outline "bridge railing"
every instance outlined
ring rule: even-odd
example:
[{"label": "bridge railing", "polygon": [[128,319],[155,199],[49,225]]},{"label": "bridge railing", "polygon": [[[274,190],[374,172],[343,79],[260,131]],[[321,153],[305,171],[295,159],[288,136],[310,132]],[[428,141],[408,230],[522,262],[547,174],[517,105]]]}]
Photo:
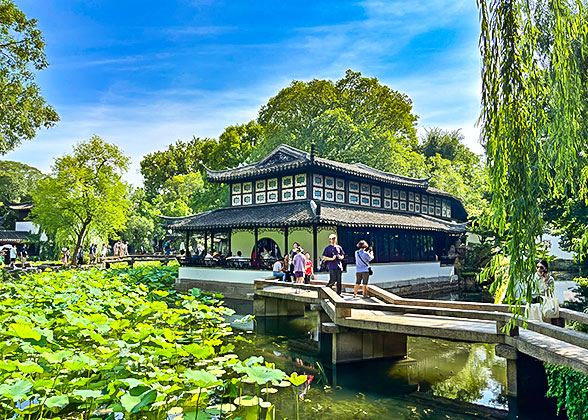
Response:
[{"label": "bridge railing", "polygon": [[[405,299],[376,286],[368,286],[368,294],[384,303],[348,301],[341,297],[323,281],[313,281],[309,284],[286,283],[273,280],[255,280],[255,292],[262,295],[286,298],[283,294],[264,291],[267,286],[285,286],[297,289],[317,291],[317,298],[313,302],[320,303],[323,309],[336,324],[351,316],[351,309],[364,309],[389,312],[401,314],[415,314],[489,321],[496,321],[496,332],[501,335],[518,336],[520,327],[588,350],[588,334],[538,321],[526,320],[508,311],[508,305],[498,305],[486,303],[412,299]],[[561,318],[588,324],[588,315],[566,309],[560,309]],[[515,326],[507,331],[504,327],[514,320]],[[344,288],[352,288],[354,284],[343,284]]]}]

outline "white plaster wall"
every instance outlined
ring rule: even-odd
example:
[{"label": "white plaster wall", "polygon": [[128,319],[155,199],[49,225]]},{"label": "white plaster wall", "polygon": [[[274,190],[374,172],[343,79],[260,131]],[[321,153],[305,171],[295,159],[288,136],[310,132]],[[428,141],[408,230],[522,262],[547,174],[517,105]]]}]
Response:
[{"label": "white plaster wall", "polygon": [[[370,277],[369,284],[382,284],[392,282],[402,282],[420,279],[427,279],[448,278],[454,274],[454,266],[441,266],[439,262],[410,262],[406,263],[392,263],[372,264],[374,275]],[[344,283],[355,283],[355,276],[356,272],[354,263],[347,266],[347,272],[343,273],[342,279]],[[315,276],[320,280],[328,280],[328,273],[319,273]]]},{"label": "white plaster wall", "polygon": [[180,279],[206,280],[238,283],[253,284],[255,279],[265,278],[273,275],[271,271],[250,270],[196,267],[180,267],[178,277]]},{"label": "white plaster wall", "polygon": [[[414,263],[395,263],[373,264],[374,275],[370,277],[370,284],[386,284],[391,282],[398,283],[408,282],[420,279],[426,279],[449,278],[453,273],[453,266],[445,266],[441,267],[439,262],[418,262]],[[272,276],[272,272],[268,271],[233,269],[194,267],[179,267],[179,279],[192,279],[221,281],[252,284],[255,279],[263,278]],[[347,272],[343,274],[343,282],[348,283],[355,283],[355,265],[350,264],[347,268]],[[328,273],[320,273],[315,275],[317,280],[328,280]]]}]

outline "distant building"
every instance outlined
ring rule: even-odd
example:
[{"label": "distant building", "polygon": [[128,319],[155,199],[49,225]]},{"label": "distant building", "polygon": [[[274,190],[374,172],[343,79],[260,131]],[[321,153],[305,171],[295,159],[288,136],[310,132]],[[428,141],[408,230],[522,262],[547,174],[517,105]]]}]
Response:
[{"label": "distant building", "polygon": [[[185,234],[187,244],[195,236],[202,238],[207,248],[218,247],[225,254],[241,251],[244,258],[251,258],[251,267],[268,267],[259,261],[270,254],[272,260],[290,251],[293,242],[297,242],[312,255],[315,267],[330,234],[337,233],[339,242],[348,254],[348,263],[354,263],[355,244],[363,238],[374,248],[376,263],[431,261],[447,258],[451,246],[466,230],[467,215],[462,202],[454,196],[429,186],[429,179],[415,179],[380,171],[360,163],[350,164],[321,158],[287,145],[280,145],[264,159],[251,165],[220,171],[207,170],[207,181],[230,184],[231,206],[181,218],[166,218],[172,230]],[[186,259],[185,265],[197,265],[204,262]]]}]

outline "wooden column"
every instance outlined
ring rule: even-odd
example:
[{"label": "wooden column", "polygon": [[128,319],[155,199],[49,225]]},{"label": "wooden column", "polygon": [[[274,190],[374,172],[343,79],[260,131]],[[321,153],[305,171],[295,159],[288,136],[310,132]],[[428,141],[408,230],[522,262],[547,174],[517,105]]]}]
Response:
[{"label": "wooden column", "polygon": [[232,245],[231,243],[232,229],[229,229],[227,238],[228,244],[228,254],[229,252],[232,256]]},{"label": "wooden column", "polygon": [[254,244],[255,260],[256,266],[259,266],[259,252],[257,242],[258,244],[258,229],[256,226],[254,229]]},{"label": "wooden column", "polygon": [[214,231],[211,231],[211,250],[214,249]]},{"label": "wooden column", "polygon": [[208,245],[208,233],[206,229],[204,232],[204,245],[205,253],[207,253],[209,252]]},{"label": "wooden column", "polygon": [[186,242],[185,246],[186,248],[185,253],[186,257],[190,257],[191,256],[190,249],[190,231],[186,231]]},{"label": "wooden column", "polygon": [[313,268],[314,272],[318,272],[318,268],[320,268],[317,266],[318,260],[318,256],[317,251],[318,253],[317,238],[317,226],[315,223],[313,226],[313,252],[312,256]]},{"label": "wooden column", "polygon": [[284,238],[284,250],[282,254],[282,258],[283,257],[289,252],[288,239],[289,230],[288,226],[285,227]]}]

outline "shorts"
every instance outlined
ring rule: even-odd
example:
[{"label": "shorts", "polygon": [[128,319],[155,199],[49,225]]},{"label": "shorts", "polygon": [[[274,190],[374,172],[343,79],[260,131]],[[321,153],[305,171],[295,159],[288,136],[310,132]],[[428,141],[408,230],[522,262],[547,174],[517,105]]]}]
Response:
[{"label": "shorts", "polygon": [[356,272],[356,284],[361,284],[362,282],[365,286],[366,285],[368,284],[369,276],[369,272]]},{"label": "shorts", "polygon": [[296,271],[295,273],[295,277],[298,278],[304,277],[304,272],[302,271]]}]

